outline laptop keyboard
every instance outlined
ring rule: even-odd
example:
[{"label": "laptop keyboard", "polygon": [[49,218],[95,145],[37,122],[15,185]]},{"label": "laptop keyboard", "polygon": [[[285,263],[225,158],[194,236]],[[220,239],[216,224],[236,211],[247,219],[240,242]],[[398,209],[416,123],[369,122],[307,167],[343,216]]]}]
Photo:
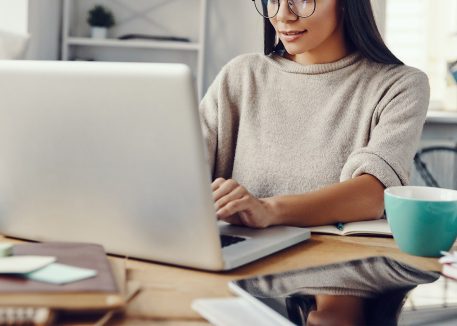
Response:
[{"label": "laptop keyboard", "polygon": [[245,238],[229,235],[220,235],[221,242],[222,248],[232,245],[239,242],[244,241],[247,239]]}]

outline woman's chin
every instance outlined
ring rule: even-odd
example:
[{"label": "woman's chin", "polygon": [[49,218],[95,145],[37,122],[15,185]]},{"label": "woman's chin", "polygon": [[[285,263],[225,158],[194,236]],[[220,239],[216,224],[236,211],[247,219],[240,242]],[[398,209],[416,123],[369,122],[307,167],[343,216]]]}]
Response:
[{"label": "woman's chin", "polygon": [[299,49],[295,47],[290,47],[286,46],[284,47],[286,51],[289,55],[298,55],[306,52],[309,50],[301,48]]},{"label": "woman's chin", "polygon": [[286,51],[289,55],[296,55],[301,54],[307,52],[311,50],[310,47],[305,46],[298,44],[291,44],[286,42],[282,42]]}]

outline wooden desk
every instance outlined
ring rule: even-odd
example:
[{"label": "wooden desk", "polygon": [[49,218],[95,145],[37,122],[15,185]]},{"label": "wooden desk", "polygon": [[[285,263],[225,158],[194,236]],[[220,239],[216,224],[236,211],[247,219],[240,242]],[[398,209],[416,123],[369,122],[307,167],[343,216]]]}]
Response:
[{"label": "wooden desk", "polygon": [[128,261],[128,278],[140,281],[143,287],[141,292],[130,305],[127,311],[127,320],[162,320],[165,326],[167,321],[184,325],[203,325],[201,317],[190,308],[193,299],[204,297],[219,297],[230,296],[227,286],[228,281],[258,274],[266,274],[360,258],[381,255],[388,256],[420,268],[439,271],[441,267],[436,259],[415,257],[400,252],[391,238],[384,238],[323,236],[313,236],[312,239],[276,254],[230,272],[220,273],[211,273],[137,261]]},{"label": "wooden desk", "polygon": [[[191,309],[191,303],[193,299],[205,297],[225,297],[231,295],[227,287],[228,281],[258,274],[264,274],[289,270],[379,255],[391,257],[419,268],[430,270],[439,271],[441,267],[436,259],[411,256],[400,252],[391,238],[351,237],[313,235],[311,239],[303,243],[230,272],[220,273],[212,273],[134,260],[126,260],[128,279],[138,280],[142,286],[142,290],[132,301],[127,310],[125,319],[116,321],[115,325],[174,325],[191,326],[208,325],[198,314]],[[113,260],[124,260],[117,257],[109,257]]]}]

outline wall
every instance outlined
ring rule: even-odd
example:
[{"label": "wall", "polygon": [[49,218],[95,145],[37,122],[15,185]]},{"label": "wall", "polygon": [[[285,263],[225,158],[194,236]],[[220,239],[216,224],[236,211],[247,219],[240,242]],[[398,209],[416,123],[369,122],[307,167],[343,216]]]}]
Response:
[{"label": "wall", "polygon": [[208,60],[206,68],[206,81],[207,85],[212,81],[224,64],[239,54],[253,52],[263,52],[263,22],[262,18],[256,11],[251,1],[241,0],[222,1],[220,0],[209,0],[209,9],[207,37],[208,35],[207,52]]},{"label": "wall", "polygon": [[0,0],[0,30],[4,30],[15,33],[20,34],[26,34],[28,30],[28,17],[27,13],[28,9],[28,0]]},{"label": "wall", "polygon": [[386,0],[371,0],[372,5],[375,16],[376,22],[378,26],[378,28],[382,36],[386,35],[385,34],[386,22],[386,9],[387,3],[386,5]]},{"label": "wall", "polygon": [[[28,31],[31,37],[26,55],[26,59],[33,60],[56,60],[59,58],[60,48],[60,0],[31,0],[29,3],[29,8]],[[8,0],[6,1],[13,2],[12,0]]]},{"label": "wall", "polygon": [[[222,0],[208,0],[207,35],[206,60],[205,67],[205,89],[211,83],[223,65],[237,55],[248,52],[261,51],[263,42],[262,35],[262,19],[256,12],[251,1],[241,0],[226,1]],[[59,0],[30,1],[30,31],[32,39],[27,56],[28,59],[44,59],[53,60],[58,59],[60,34],[60,15],[61,5]],[[180,25],[180,17],[176,15],[168,15],[172,18],[171,24]],[[120,55],[129,55],[125,50],[119,49]],[[151,54],[149,52],[137,55],[144,57]],[[107,57],[115,55],[110,48],[111,53],[106,53]],[[87,0],[74,0],[78,2]]]},{"label": "wall", "polygon": [[[208,0],[207,39],[205,72],[205,88],[208,87],[224,64],[239,54],[251,52],[261,52],[263,47],[263,20],[257,13],[251,1],[243,0]],[[58,44],[60,28],[60,0],[36,0],[31,2],[30,18],[31,26],[30,31],[34,35],[28,54],[28,59],[48,59],[52,60],[58,58],[59,48]],[[380,22],[384,20],[385,0],[377,0],[372,2]],[[175,18],[172,24],[180,24],[179,18]],[[382,31],[384,25],[380,23],[380,28]],[[0,0],[10,2],[12,0]],[[85,0],[73,0],[77,1],[87,1]]]}]

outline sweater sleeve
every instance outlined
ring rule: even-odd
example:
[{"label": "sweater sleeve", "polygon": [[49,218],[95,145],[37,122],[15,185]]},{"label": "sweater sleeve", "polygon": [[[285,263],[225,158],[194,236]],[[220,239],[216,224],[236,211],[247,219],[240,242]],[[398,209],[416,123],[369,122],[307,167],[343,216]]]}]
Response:
[{"label": "sweater sleeve", "polygon": [[372,129],[367,146],[361,148],[351,153],[341,172],[340,181],[344,181],[365,174],[374,175],[386,188],[391,186],[408,185],[413,159],[419,143],[429,103],[429,85],[427,76],[420,71],[403,76],[388,88],[378,105],[376,123]]},{"label": "sweater sleeve", "polygon": [[213,82],[209,88],[206,94],[203,98],[200,104],[199,109],[202,131],[203,135],[207,148],[207,158],[212,177],[214,175],[215,165],[217,148],[218,128],[218,101],[219,75]]},{"label": "sweater sleeve", "polygon": [[238,128],[239,115],[238,112],[238,105],[236,101],[240,96],[237,86],[239,83],[232,72],[237,66],[237,61],[233,60],[223,67],[208,90],[200,105],[199,109],[203,135],[207,146],[208,162],[213,180],[218,177],[230,178],[232,173]]}]

